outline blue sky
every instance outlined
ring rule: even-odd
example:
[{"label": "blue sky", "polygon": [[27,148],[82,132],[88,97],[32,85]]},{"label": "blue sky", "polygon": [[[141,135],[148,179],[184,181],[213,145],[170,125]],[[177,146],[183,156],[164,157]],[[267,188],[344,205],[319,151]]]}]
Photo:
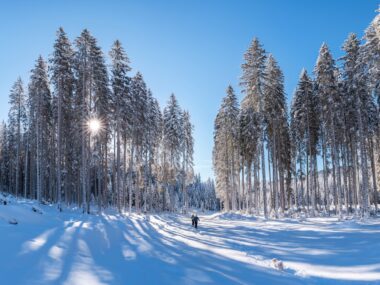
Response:
[{"label": "blue sky", "polygon": [[213,175],[212,170],[213,121],[228,83],[233,85],[240,99],[239,80],[243,55],[253,37],[258,37],[267,51],[274,55],[284,72],[286,92],[289,100],[297,83],[298,76],[303,67],[311,72],[315,63],[321,43],[326,41],[336,58],[341,57],[340,47],[350,31],[360,36],[373,18],[379,2],[371,0],[339,0],[245,1],[198,0],[188,1],[115,1],[86,0],[46,1],[20,1],[14,0],[0,2],[0,119],[6,119],[8,111],[8,96],[11,86],[19,75],[26,83],[35,61],[40,54],[46,58],[51,54],[56,32],[59,26],[63,27],[72,40],[79,35],[82,29],[88,28],[97,39],[104,52],[107,54],[113,41],[118,38],[125,48],[131,61],[132,72],[141,71],[147,83],[162,106],[166,104],[170,94],[175,93],[182,107],[190,111],[195,130],[195,170],[205,178]]}]

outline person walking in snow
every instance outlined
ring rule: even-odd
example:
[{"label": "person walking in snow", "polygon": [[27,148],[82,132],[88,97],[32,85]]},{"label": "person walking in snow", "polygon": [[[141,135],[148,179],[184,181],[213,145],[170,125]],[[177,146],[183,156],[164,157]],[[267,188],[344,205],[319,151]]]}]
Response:
[{"label": "person walking in snow", "polygon": [[200,221],[199,217],[195,214],[194,219],[193,217],[194,226],[197,230],[198,222]]},{"label": "person walking in snow", "polygon": [[194,219],[195,215],[193,213],[191,217],[192,223],[192,227],[194,227]]}]

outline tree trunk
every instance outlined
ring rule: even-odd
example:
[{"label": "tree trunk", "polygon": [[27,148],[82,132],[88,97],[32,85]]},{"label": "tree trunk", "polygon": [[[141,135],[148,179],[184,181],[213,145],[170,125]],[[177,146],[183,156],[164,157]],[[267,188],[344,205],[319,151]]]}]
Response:
[{"label": "tree trunk", "polygon": [[330,201],[330,197],[328,182],[328,177],[327,172],[328,174],[327,157],[327,153],[326,155],[327,148],[325,140],[324,130],[322,130],[321,139],[322,143],[322,147],[323,165],[323,181],[325,200],[325,208],[328,213],[329,213],[330,209],[330,205],[331,205]]},{"label": "tree trunk", "polygon": [[57,140],[57,196],[58,210],[60,211],[62,210],[61,205],[61,162],[62,160],[61,155],[62,147],[61,140],[62,120],[62,92],[61,87],[61,83],[60,86],[58,94],[58,119]]},{"label": "tree trunk", "polygon": [[374,155],[374,147],[373,140],[371,139],[369,139],[370,144],[369,146],[371,151],[370,154],[371,165],[372,173],[372,179],[373,187],[372,198],[375,208],[376,213],[378,209],[377,200],[377,192],[376,173],[376,169]]}]

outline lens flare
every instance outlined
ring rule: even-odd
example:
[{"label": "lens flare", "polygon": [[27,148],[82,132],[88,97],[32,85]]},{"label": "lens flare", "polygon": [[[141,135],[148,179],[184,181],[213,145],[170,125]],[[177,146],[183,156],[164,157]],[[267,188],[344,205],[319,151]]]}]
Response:
[{"label": "lens flare", "polygon": [[88,126],[89,131],[93,134],[95,135],[96,134],[100,131],[101,127],[102,127],[101,124],[100,120],[95,118],[93,118],[89,120],[87,124]]}]

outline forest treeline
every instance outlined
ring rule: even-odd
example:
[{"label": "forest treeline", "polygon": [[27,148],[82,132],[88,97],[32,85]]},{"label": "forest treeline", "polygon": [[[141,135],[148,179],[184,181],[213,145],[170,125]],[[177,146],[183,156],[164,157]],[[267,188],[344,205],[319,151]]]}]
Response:
[{"label": "forest treeline", "polygon": [[289,111],[286,101],[283,73],[273,55],[267,53],[257,38],[253,40],[245,54],[240,84],[244,95],[240,105],[233,89],[229,86],[214,122],[214,139],[213,162],[216,179],[216,191],[225,210],[245,210],[266,216],[278,217],[290,212],[304,212],[313,217],[317,212],[329,214],[333,212],[339,215],[354,213],[360,216],[368,216],[373,209],[377,211],[379,199],[378,193],[380,177],[380,120],[380,15],[378,14],[369,25],[362,39],[351,33],[341,47],[344,52],[343,57],[335,61],[326,43],[322,43],[315,67],[312,74],[303,69],[300,74],[298,84],[292,98]]},{"label": "forest treeline", "polygon": [[83,212],[90,213],[90,204],[100,211],[103,207],[116,206],[120,212],[134,208],[138,211],[173,210],[195,206],[213,209],[217,207],[213,181],[202,182],[193,172],[193,128],[188,111],[181,109],[175,96],[171,95],[165,108],[161,111],[159,104],[146,84],[141,73],[132,74],[128,57],[119,40],[114,42],[109,53],[110,66],[106,64],[106,57],[93,36],[85,29],[72,44],[63,30],[59,28],[51,56],[46,62],[40,55],[31,71],[30,79],[26,89],[20,77],[14,84],[10,93],[10,106],[8,123],[2,123],[0,137],[0,180],[1,190],[19,196],[57,204],[60,211],[66,205],[77,205],[83,208]]}]

